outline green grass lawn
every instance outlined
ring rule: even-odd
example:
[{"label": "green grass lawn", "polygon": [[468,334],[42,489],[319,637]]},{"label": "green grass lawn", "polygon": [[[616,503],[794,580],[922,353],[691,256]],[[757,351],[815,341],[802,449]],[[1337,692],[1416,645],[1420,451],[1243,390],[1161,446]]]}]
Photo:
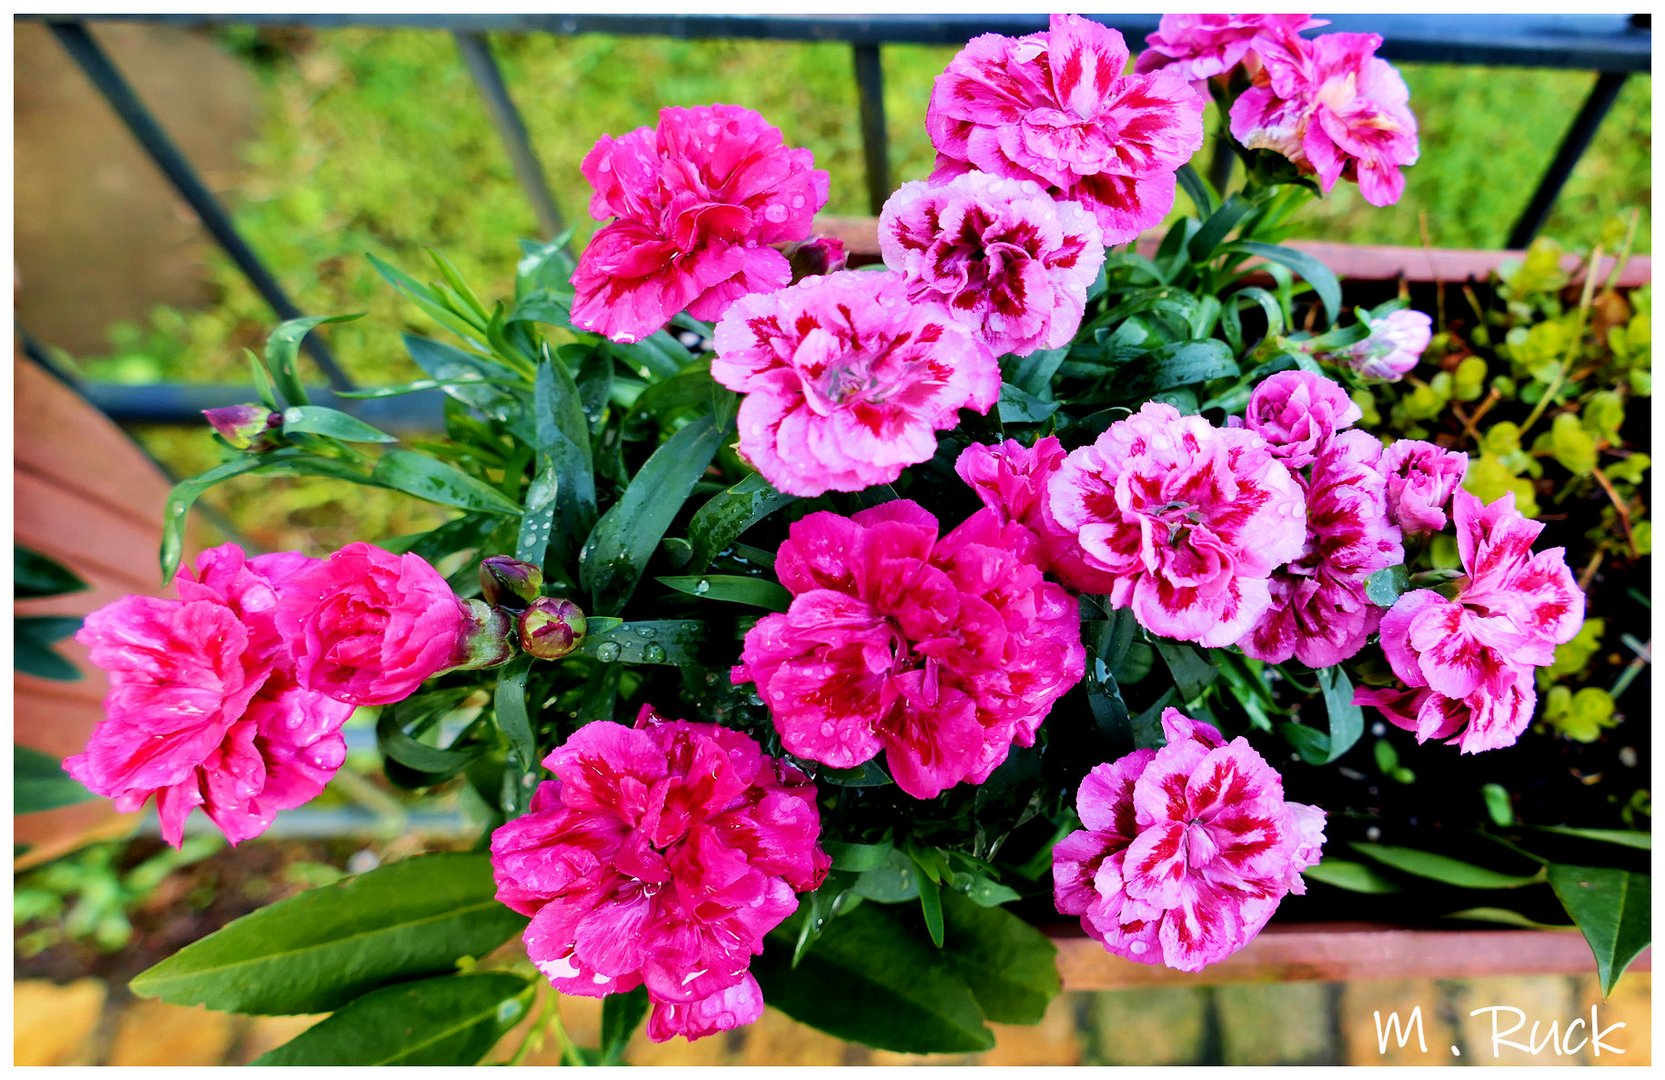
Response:
[{"label": "green grass lawn", "polygon": [[[258,72],[266,109],[259,137],[243,148],[250,177],[232,201],[238,226],[308,313],[367,312],[365,319],[328,330],[334,352],[354,378],[365,384],[416,377],[398,342],[401,330],[429,331],[371,270],[366,251],[422,274],[428,247],[444,251],[487,299],[510,289],[517,238],[537,234],[536,222],[448,34],[420,31],[331,31],[263,39],[246,29],[223,32],[226,46],[245,55]],[[534,35],[494,39],[499,58],[562,210],[583,239],[594,229],[579,162],[598,136],[653,123],[658,107],[724,101],[758,109],[832,174],[831,214],[867,212],[850,52],[840,45]],[[1580,72],[1408,66],[1404,70],[1421,126],[1421,155],[1400,205],[1376,210],[1346,184],[1304,215],[1305,236],[1362,243],[1419,244],[1421,215],[1435,246],[1499,247],[1595,76]],[[274,322],[269,310],[223,256],[211,264],[220,303],[196,312],[158,310],[144,324],[113,327],[108,355],[82,359],[90,375],[129,381],[244,381],[243,346],[258,346]],[[1546,230],[1574,247],[1589,245],[1610,214],[1640,208],[1639,248],[1648,250],[1651,134],[1650,78],[1633,77],[1566,190]],[[932,82],[955,50],[898,46],[885,50],[886,99],[895,183],[927,175],[933,156],[922,125]],[[293,528],[343,527],[346,508],[316,482],[262,485],[260,496],[229,494],[232,517],[273,538]],[[154,452],[180,474],[211,466],[217,453],[207,438],[175,431],[145,435]],[[403,511],[377,510],[369,534],[410,525]]]}]

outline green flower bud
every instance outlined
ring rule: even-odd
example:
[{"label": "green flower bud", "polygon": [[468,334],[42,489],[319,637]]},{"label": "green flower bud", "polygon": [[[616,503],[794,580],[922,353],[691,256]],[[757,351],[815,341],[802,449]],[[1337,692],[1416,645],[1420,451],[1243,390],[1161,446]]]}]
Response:
[{"label": "green flower bud", "polygon": [[530,607],[519,616],[519,636],[522,650],[535,657],[545,660],[556,660],[566,657],[580,647],[586,634],[587,620],[581,609],[569,599],[542,597],[532,601]]},{"label": "green flower bud", "polygon": [[538,598],[543,584],[543,577],[540,567],[502,555],[487,557],[480,563],[480,579],[485,602],[495,607],[515,599],[521,602],[510,605],[517,608]]},{"label": "green flower bud", "polygon": [[512,626],[508,613],[478,600],[469,599],[463,601],[471,622],[459,639],[456,657],[451,669],[477,670],[499,666],[513,657],[515,649],[510,631]]}]

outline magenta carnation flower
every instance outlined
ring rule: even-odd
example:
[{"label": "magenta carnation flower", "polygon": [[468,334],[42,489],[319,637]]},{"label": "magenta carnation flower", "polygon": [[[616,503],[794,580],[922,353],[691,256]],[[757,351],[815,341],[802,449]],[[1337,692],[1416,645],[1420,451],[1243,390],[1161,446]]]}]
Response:
[{"label": "magenta carnation flower", "polygon": [[203,552],[193,572],[183,568],[175,579],[180,600],[128,595],[88,615],[75,639],[89,648],[92,662],[110,674],[105,720],[95,726],[85,752],[65,759],[64,768],[91,791],[113,799],[122,812],[137,810],[154,794],[164,840],[178,848],[189,811],[199,806],[233,844],[265,832],[278,811],[302,805],[318,794],[344,761],[345,744],[338,731],[354,707],[298,687],[273,621],[273,607],[290,580],[314,560],[290,552],[247,559],[237,546],[229,544]]},{"label": "magenta carnation flower", "polygon": [[532,919],[523,936],[530,959],[560,993],[597,997],[645,987],[652,1006],[647,1029],[656,1042],[681,1034],[690,1040],[753,1022],[762,1012],[762,995],[748,968],[752,957],[762,952],[764,936],[797,909],[796,893],[816,889],[831,863],[817,844],[821,825],[813,785],[793,766],[765,755],[750,736],[712,724],[664,720],[644,705],[633,728],[604,720],[584,725],[543,761],[556,779],[540,784],[527,814],[496,829],[490,846],[499,901]]},{"label": "magenta carnation flower", "polygon": [[428,677],[467,661],[466,638],[472,623],[467,607],[435,569],[416,554],[397,555],[363,542],[348,545],[290,579],[276,608],[276,625],[294,656],[297,679],[302,686],[357,705],[384,705],[405,699]]},{"label": "magenta carnation flower", "polygon": [[1423,588],[1402,594],[1382,620],[1380,641],[1392,669],[1408,690],[1359,690],[1354,700],[1377,706],[1390,721],[1416,733],[1419,740],[1453,739],[1465,754],[1512,745],[1529,723],[1536,701],[1532,669],[1552,663],[1555,646],[1574,638],[1583,620],[1584,601],[1558,547],[1534,554],[1530,548],[1543,526],[1517,513],[1512,492],[1488,505],[1461,489],[1453,497],[1459,555],[1466,575],[1457,582],[1454,599]]},{"label": "magenta carnation flower", "polygon": [[1272,149],[1306,171],[1316,173],[1323,191],[1328,193],[1340,178],[1356,180],[1366,201],[1379,207],[1395,204],[1405,189],[1401,168],[1415,163],[1418,157],[1417,125],[1408,105],[1408,89],[1395,68],[1374,55],[1382,40],[1378,35],[1335,33],[1309,40],[1290,35],[1278,47],[1264,47],[1260,53],[1265,66],[1255,85],[1244,92],[1229,110],[1232,136],[1247,147]]},{"label": "magenta carnation flower", "polygon": [[935,82],[925,125],[939,159],[932,180],[943,180],[974,170],[1013,180],[1034,180],[1058,199],[1078,201],[1097,217],[1106,245],[1126,242],[1160,221],[1174,203],[1175,172],[1201,147],[1204,98],[1176,71],[1124,75],[1129,55],[1121,33],[1075,15],[1052,15],[1049,31],[1013,38],[988,33],[972,39]]},{"label": "magenta carnation flower", "polygon": [[636,342],[663,328],[685,308],[693,317],[714,322],[739,296],[784,287],[791,278],[787,257],[767,245],[800,241],[810,236],[812,219],[829,198],[829,174],[814,168],[810,150],[786,147],[780,132],[751,109],[721,105],[661,109],[658,128],[639,128],[617,139],[604,135],[582,162],[582,171],[595,189],[589,211],[596,220],[617,219],[597,232],[582,254],[571,280],[575,290],[572,323],[621,342]]},{"label": "magenta carnation flower", "polygon": [[1276,568],[1301,553],[1305,540],[1305,508],[1300,486],[1259,435],[1244,429],[1217,429],[1200,416],[1182,416],[1172,405],[1150,402],[1132,417],[1113,423],[1093,445],[1072,451],[1048,483],[1049,509],[1059,524],[1078,539],[1088,566],[1108,573],[1114,581],[1108,598],[1115,608],[1131,607],[1139,622],[1154,634],[1216,647],[1233,644],[1257,621],[1270,604],[1267,579]]},{"label": "magenta carnation flower", "polygon": [[936,432],[956,426],[962,407],[985,414],[998,400],[1001,377],[994,355],[940,305],[910,302],[902,275],[892,272],[845,271],[806,280],[775,293],[749,296],[734,304],[716,328],[711,373],[718,383],[745,395],[738,412],[739,450],[780,492],[811,497],[831,490],[855,491],[896,480],[906,466],[929,460],[936,451]]},{"label": "magenta carnation flower", "polygon": [[1049,710],[1082,676],[1084,665],[1078,604],[1064,589],[1043,579],[1038,540],[1027,530],[981,510],[939,541],[937,520],[916,503],[901,499],[846,517],[825,511],[798,520],[779,550],[775,570],[794,598],[787,613],[765,616],[749,633],[733,681],[755,683],[789,752],[833,767],[851,769],[883,753],[898,787],[917,798],[930,798],[960,782],[981,783],[1006,758],[1012,743],[1028,747]]},{"label": "magenta carnation flower", "polygon": [[1302,370],[1288,370],[1271,375],[1256,386],[1251,395],[1244,418],[1245,427],[1265,438],[1275,456],[1291,469],[1301,469],[1311,464],[1337,434],[1359,420],[1363,413],[1339,384],[1322,375]]},{"label": "magenta carnation flower", "polygon": [[1080,785],[1076,808],[1086,828],[1061,840],[1052,853],[1056,910],[1079,917],[1086,932],[1114,956],[1194,972],[1239,950],[1260,931],[1286,894],[1305,892],[1299,873],[1317,862],[1323,841],[1323,810],[1285,800],[1280,775],[1241,737],[1227,743],[1212,725],[1189,719],[1170,707],[1161,717],[1167,744],[1159,750],[1139,750],[1093,769]]},{"label": "magenta carnation flower", "polygon": [[1228,72],[1250,58],[1265,41],[1276,43],[1307,29],[1328,25],[1328,21],[1301,14],[1167,14],[1162,16],[1158,30],[1146,38],[1146,49],[1138,58],[1136,70],[1142,73],[1170,68],[1194,83]]},{"label": "magenta carnation flower", "polygon": [[1369,336],[1363,340],[1339,350],[1333,355],[1335,359],[1368,377],[1391,382],[1398,381],[1416,367],[1432,338],[1432,320],[1427,314],[1409,309],[1398,309],[1380,318],[1369,320]]},{"label": "magenta carnation flower", "polygon": [[1034,181],[1017,181],[971,172],[944,183],[915,181],[904,185],[887,200],[879,221],[879,242],[886,265],[905,274],[910,300],[942,304],[997,354],[1024,355],[1069,344],[1081,322],[1087,293],[1105,259],[1102,235],[1093,215],[1074,202],[1056,202]]},{"label": "magenta carnation flower", "polygon": [[1387,447],[1383,460],[1383,470],[1386,475],[1389,510],[1394,521],[1407,534],[1439,532],[1447,525],[1446,509],[1454,492],[1459,489],[1466,474],[1469,459],[1465,453],[1441,448],[1434,444],[1418,440],[1400,439]]},{"label": "magenta carnation flower", "polygon": [[1056,436],[1045,436],[1029,448],[1012,439],[997,445],[972,444],[963,451],[954,465],[957,472],[1001,523],[1017,522],[1039,538],[1047,572],[1069,588],[1083,593],[1106,594],[1113,588],[1114,578],[1107,572],[1089,565],[1075,535],[1062,527],[1052,515],[1047,497],[1048,480],[1062,465],[1067,455]]},{"label": "magenta carnation flower", "polygon": [[1389,517],[1388,482],[1381,473],[1382,446],[1374,436],[1362,431],[1345,431],[1334,437],[1319,454],[1303,484],[1306,500],[1307,539],[1300,555],[1272,574],[1269,582],[1271,604],[1249,635],[1238,643],[1247,655],[1277,664],[1294,657],[1311,668],[1333,666],[1359,652],[1380,623],[1382,612],[1365,594],[1365,583],[1372,573],[1404,562],[1401,532]]}]

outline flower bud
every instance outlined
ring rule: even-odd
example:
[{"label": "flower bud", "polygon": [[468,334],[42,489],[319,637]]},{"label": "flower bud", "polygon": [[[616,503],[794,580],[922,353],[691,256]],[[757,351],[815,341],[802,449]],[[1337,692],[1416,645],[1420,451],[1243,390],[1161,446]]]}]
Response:
[{"label": "flower bud", "polygon": [[[543,582],[542,570],[537,566],[502,555],[487,557],[480,563],[480,579],[485,602],[495,607],[515,599],[529,604],[538,598]],[[513,604],[516,608],[522,604]]]},{"label": "flower bud", "polygon": [[531,606],[519,616],[519,636],[522,650],[538,659],[557,660],[571,654],[582,644],[587,628],[587,620],[581,609],[569,599],[542,597],[532,601]]},{"label": "flower bud", "polygon": [[451,668],[471,670],[496,667],[510,660],[516,651],[510,634],[511,624],[508,614],[497,608],[478,600],[469,599],[463,601],[468,618],[459,637]]},{"label": "flower bud", "polygon": [[282,415],[255,403],[202,410],[210,426],[233,447],[240,450],[262,450],[268,448],[269,441],[263,436],[282,425]]},{"label": "flower bud", "polygon": [[800,244],[791,250],[789,257],[793,280],[797,281],[810,276],[821,276],[844,269],[847,263],[847,255],[842,241],[838,238],[822,236]]}]

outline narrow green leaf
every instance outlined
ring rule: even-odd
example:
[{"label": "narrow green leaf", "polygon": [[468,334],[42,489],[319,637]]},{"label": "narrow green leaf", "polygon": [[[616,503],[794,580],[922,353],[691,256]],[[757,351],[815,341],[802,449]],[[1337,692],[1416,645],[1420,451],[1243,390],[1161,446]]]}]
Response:
[{"label": "narrow green leaf", "polygon": [[1651,850],[1651,834],[1643,831],[1598,829],[1555,826],[1534,826],[1539,831],[1569,836],[1644,850]]},{"label": "narrow green leaf", "polygon": [[449,300],[442,294],[368,252],[367,257],[377,272],[397,290],[416,303],[421,309],[438,323],[467,340],[478,341],[483,335],[483,324],[477,325],[472,318],[452,310]]},{"label": "narrow green leaf", "polygon": [[821,845],[831,859],[832,869],[859,873],[885,865],[895,847],[891,841],[887,840],[879,843],[864,844],[823,841]]},{"label": "narrow green leaf", "polygon": [[179,482],[170,491],[165,509],[163,536],[160,548],[160,559],[164,586],[172,580],[181,560],[183,552],[183,536],[190,508],[202,494],[223,481],[266,467],[274,457],[285,452],[279,451],[275,455],[241,457],[225,463],[196,477]]},{"label": "narrow green leaf", "polygon": [[28,599],[63,595],[85,590],[90,586],[73,572],[52,558],[14,542],[14,599]]},{"label": "narrow green leaf", "polygon": [[916,898],[919,892],[920,878],[919,868],[911,856],[893,847],[880,864],[862,872],[851,885],[851,892],[858,896],[884,903],[898,903]]},{"label": "narrow green leaf", "polygon": [[1190,164],[1184,164],[1176,172],[1176,179],[1196,210],[1196,216],[1205,219],[1210,217],[1215,211],[1218,205],[1218,197],[1209,183],[1200,176]]},{"label": "narrow green leaf", "polygon": [[526,380],[517,372],[492,358],[463,350],[448,344],[407,334],[402,339],[411,358],[448,396],[484,414],[530,434],[530,425],[525,424],[520,401],[512,391],[526,385]]},{"label": "narrow green leaf", "polygon": [[296,369],[296,359],[302,339],[316,326],[355,320],[361,316],[357,314],[336,316],[314,316],[289,320],[281,324],[268,338],[265,353],[265,362],[277,386],[290,406],[308,405],[308,396]]},{"label": "narrow green leaf", "polygon": [[1362,708],[1353,702],[1353,686],[1345,671],[1338,666],[1319,670],[1318,679],[1329,718],[1329,740],[1327,761],[1333,762],[1349,750],[1363,734],[1364,724]]},{"label": "narrow green leaf", "polygon": [[943,903],[941,886],[937,882],[926,881],[919,883],[919,897],[923,916],[927,931],[934,946],[941,949],[944,943]]},{"label": "narrow green leaf", "polygon": [[[553,481],[554,497],[545,533],[559,523],[559,536],[545,536],[546,544],[553,538],[561,563],[569,564],[597,521],[595,480],[589,427],[578,388],[565,364],[544,350],[534,388],[534,411],[540,463],[539,480],[543,480],[547,454],[547,470]],[[540,497],[546,492],[535,482]]]},{"label": "narrow green leaf", "polygon": [[736,575],[660,576],[657,581],[676,591],[705,599],[725,601],[757,607],[774,612],[786,612],[792,600],[792,594],[776,582],[760,578]]},{"label": "narrow green leaf", "polygon": [[495,488],[447,464],[421,453],[407,450],[392,450],[382,455],[372,471],[371,478],[378,483],[434,503],[470,510],[517,516],[522,508]]},{"label": "narrow green leaf", "polygon": [[876,758],[853,768],[847,769],[821,768],[817,774],[817,779],[830,785],[842,787],[878,787],[891,783],[891,779]]},{"label": "narrow green leaf", "polygon": [[498,726],[509,742],[511,750],[522,772],[528,772],[535,768],[538,762],[535,736],[527,701],[527,678],[532,662],[532,656],[519,656],[500,668],[495,690],[494,710]]},{"label": "narrow green leaf", "polygon": [[1548,867],[1549,882],[1563,907],[1585,937],[1596,959],[1604,997],[1610,995],[1619,978],[1634,958],[1649,945],[1651,936],[1650,910],[1651,884],[1648,875],[1617,869],[1582,867],[1553,864]]},{"label": "narrow green leaf", "polygon": [[1056,966],[1056,949],[1047,936],[1021,918],[1001,908],[982,906],[971,899],[951,892],[944,896],[945,934],[944,951],[972,991],[985,1017],[993,1022],[1017,1024],[1039,1023],[1050,1001],[1061,991],[1061,981]]},{"label": "narrow green leaf", "polygon": [[78,616],[15,616],[14,621],[14,665],[17,671],[34,676],[59,681],[78,681],[83,677],[81,670],[53,648],[55,643],[67,637],[80,628],[83,620]]},{"label": "narrow green leaf", "polygon": [[1069,345],[1055,349],[1036,351],[1018,361],[1011,383],[1029,395],[1040,396],[1050,388],[1052,379],[1070,352]]},{"label": "narrow green leaf", "polygon": [[202,1004],[219,1011],[262,1014],[329,1012],[386,983],[451,971],[461,956],[482,957],[525,926],[525,919],[497,902],[488,853],[432,854],[413,857],[264,907],[197,941],[136,976],[130,985],[135,994],[184,1005]]},{"label": "narrow green leaf", "polygon": [[250,349],[245,348],[244,353],[251,369],[251,377],[256,389],[257,395],[263,405],[274,412],[281,411],[282,407],[277,396],[270,372],[261,358]]},{"label": "narrow green leaf", "polygon": [[1239,374],[1239,369],[1228,345],[1221,341],[1211,339],[1203,341],[1186,341],[1163,346],[1140,359],[1130,362],[1117,371],[1112,381],[1114,400],[1125,401],[1146,398],[1165,391]]},{"label": "narrow green leaf", "polygon": [[1246,201],[1240,195],[1232,194],[1213,213],[1199,210],[1199,216],[1207,216],[1203,224],[1188,246],[1191,262],[1199,264],[1208,262],[1233,228],[1256,209],[1255,204]]},{"label": "narrow green leaf", "polygon": [[1339,281],[1331,270],[1316,258],[1287,247],[1253,241],[1237,241],[1221,247],[1221,251],[1238,252],[1259,257],[1287,268],[1308,282],[1318,295],[1325,310],[1327,323],[1334,324],[1341,310],[1341,293]]},{"label": "narrow green leaf", "polygon": [[609,995],[603,1001],[601,1028],[600,1065],[618,1065],[630,1040],[648,1012],[649,1004],[646,987],[639,987],[627,993]]},{"label": "narrow green leaf", "polygon": [[1326,856],[1317,864],[1300,872],[1304,878],[1349,891],[1370,894],[1386,894],[1404,891],[1401,886],[1365,864]]},{"label": "narrow green leaf", "polygon": [[14,743],[14,815],[49,810],[90,800],[96,796],[66,773],[60,761],[54,756]]},{"label": "narrow green leaf", "polygon": [[1545,924],[1509,909],[1494,907],[1475,907],[1448,913],[1444,918],[1482,922],[1526,929],[1561,931],[1573,929],[1570,925]]},{"label": "narrow green leaf", "polygon": [[813,1027],[846,1040],[901,1053],[965,1053],[988,1049],[994,1042],[971,991],[946,954],[934,950],[905,930],[891,915],[865,903],[829,922],[818,940],[793,969],[789,960],[803,914],[794,916],[770,935],[765,952],[751,967],[770,1005]]},{"label": "narrow green leaf", "polygon": [[1181,698],[1186,701],[1192,701],[1218,677],[1218,670],[1201,651],[1191,645],[1154,637],[1153,643],[1169,669]]},{"label": "narrow green leaf", "polygon": [[294,406],[283,411],[283,430],[285,434],[306,433],[326,436],[349,442],[389,443],[397,441],[394,437],[346,413],[330,408],[314,406]]},{"label": "narrow green leaf", "polygon": [[1482,889],[1512,889],[1543,881],[1543,873],[1521,876],[1504,874],[1442,855],[1408,848],[1359,842],[1353,842],[1353,849],[1382,864],[1399,871],[1461,888]]},{"label": "narrow green leaf", "polygon": [[533,1000],[534,982],[502,971],[425,979],[376,990],[352,1001],[285,1044],[261,1056],[253,1064],[263,1066],[375,1066],[476,1065],[509,1029],[525,1016]]},{"label": "narrow green leaf", "polygon": [[760,474],[752,473],[733,487],[713,497],[696,511],[690,524],[689,537],[692,553],[685,568],[695,573],[705,569],[718,552],[726,548],[749,528],[770,514],[795,501],[795,496],[786,495],[773,488]]},{"label": "narrow green leaf", "polygon": [[453,747],[443,748],[434,746],[412,737],[401,726],[404,710],[396,706],[385,706],[377,717],[377,749],[383,756],[423,776],[423,785],[438,783],[455,775],[488,750],[486,743],[475,741],[464,742],[461,736]]},{"label": "narrow green leaf", "polygon": [[580,581],[592,596],[595,612],[611,615],[620,611],[633,594],[651,556],[717,451],[723,436],[708,417],[695,420],[671,436],[644,464],[616,504],[597,522],[580,554]]},{"label": "narrow green leaf", "polygon": [[1048,418],[1060,408],[1060,403],[1042,400],[1034,395],[1010,383],[1002,383],[998,406],[999,419],[1004,424],[1038,423]]},{"label": "narrow green leaf", "polygon": [[589,621],[590,630],[581,648],[582,653],[605,663],[656,664],[680,665],[698,662],[703,644],[711,630],[707,623],[690,620],[650,620],[621,623],[599,631],[595,630],[598,620],[592,617]]}]

